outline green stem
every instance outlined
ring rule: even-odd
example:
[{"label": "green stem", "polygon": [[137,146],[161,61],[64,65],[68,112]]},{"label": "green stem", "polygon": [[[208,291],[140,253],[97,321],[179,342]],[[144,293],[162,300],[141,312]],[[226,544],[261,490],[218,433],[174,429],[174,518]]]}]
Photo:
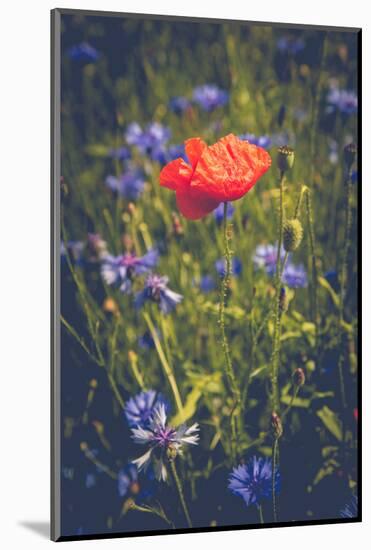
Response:
[{"label": "green stem", "polygon": [[277,520],[277,513],[276,490],[276,477],[277,469],[278,447],[278,438],[275,438],[273,445],[272,452],[272,496],[273,512],[273,516],[275,523]]},{"label": "green stem", "polygon": [[189,527],[192,528],[192,523],[188,510],[184,496],[182,487],[181,482],[178,475],[176,469],[175,462],[174,460],[170,462],[171,469],[174,479],[178,492],[180,500],[183,510],[185,516]]},{"label": "green stem", "polygon": [[351,234],[352,221],[351,198],[352,191],[351,176],[351,166],[346,175],[346,212],[345,235],[345,241],[343,254],[340,273],[340,296],[339,319],[339,344],[342,350],[338,365],[340,387],[342,404],[344,411],[347,407],[347,403],[343,370],[344,358],[342,338],[343,331],[342,326],[344,319],[345,298],[346,298],[348,278],[348,259],[351,240],[350,238]]},{"label": "green stem", "polygon": [[258,505],[259,517],[261,525],[262,524],[264,524],[264,519],[262,505]]},{"label": "green stem", "polygon": [[283,271],[284,261],[282,265],[280,260],[283,235],[283,219],[284,215],[283,206],[283,195],[284,173],[282,170],[280,177],[280,189],[279,212],[279,236],[277,252],[276,266],[275,299],[274,308],[275,322],[274,326],[273,347],[271,358],[271,371],[272,393],[272,410],[278,413],[279,409],[279,399],[278,381],[279,359],[281,326],[281,317],[279,307],[280,301],[281,279],[281,267]]},{"label": "green stem", "polygon": [[146,312],[143,315],[148,327],[161,363],[170,386],[172,390],[179,414],[183,417],[184,411],[182,402],[180,394],[174,374],[168,361],[163,349],[156,330],[150,317]]},{"label": "green stem", "polygon": [[230,282],[231,272],[231,257],[232,253],[229,245],[230,237],[228,233],[227,218],[227,201],[224,204],[223,228],[224,244],[224,255],[226,263],[223,277],[221,282],[219,306],[219,320],[218,320],[221,332],[221,341],[225,362],[226,372],[232,398],[234,402],[233,407],[233,414],[231,414],[232,443],[231,448],[233,460],[235,457],[236,425],[234,412],[240,403],[241,399],[237,382],[234,374],[230,350],[229,343],[226,335],[225,326],[225,304]]},{"label": "green stem", "polygon": [[306,203],[307,215],[309,231],[309,240],[310,250],[312,269],[312,299],[313,309],[312,318],[315,325],[315,337],[317,358],[318,360],[318,336],[319,332],[318,323],[319,322],[318,315],[318,281],[317,266],[315,250],[315,241],[314,228],[311,195],[309,190],[307,190],[306,195]]},{"label": "green stem", "polygon": [[300,388],[300,386],[296,386],[296,387],[291,398],[291,400],[289,404],[283,413],[281,418],[282,422],[290,411],[296,398],[298,395]]}]

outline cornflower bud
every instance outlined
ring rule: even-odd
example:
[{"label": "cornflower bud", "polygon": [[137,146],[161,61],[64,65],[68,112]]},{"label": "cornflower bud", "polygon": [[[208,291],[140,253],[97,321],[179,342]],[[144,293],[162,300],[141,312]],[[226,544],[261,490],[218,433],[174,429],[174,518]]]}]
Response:
[{"label": "cornflower bud", "polygon": [[294,385],[301,387],[302,386],[305,384],[305,373],[303,369],[301,368],[296,368],[293,374]]},{"label": "cornflower bud", "polygon": [[294,163],[295,154],[293,149],[287,146],[282,146],[278,148],[277,159],[277,163],[278,167],[281,172],[284,172],[292,168]]},{"label": "cornflower bud", "polygon": [[283,432],[283,428],[282,423],[280,418],[276,412],[273,412],[271,416],[271,422],[272,432],[275,439],[279,439],[282,436]]}]

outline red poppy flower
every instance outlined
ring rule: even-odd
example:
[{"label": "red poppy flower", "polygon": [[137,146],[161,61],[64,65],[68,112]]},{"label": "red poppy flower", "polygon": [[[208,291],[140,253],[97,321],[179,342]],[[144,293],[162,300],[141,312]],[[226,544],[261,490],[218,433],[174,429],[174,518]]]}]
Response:
[{"label": "red poppy flower", "polygon": [[160,185],[175,191],[178,208],[185,217],[194,220],[200,219],[212,211],[222,202],[237,200],[247,193],[255,184],[260,177],[267,171],[271,164],[271,156],[262,148],[239,139],[234,134],[229,134],[210,147],[199,138],[192,138],[185,141],[185,150],[191,165],[179,158],[169,163],[160,172]]}]

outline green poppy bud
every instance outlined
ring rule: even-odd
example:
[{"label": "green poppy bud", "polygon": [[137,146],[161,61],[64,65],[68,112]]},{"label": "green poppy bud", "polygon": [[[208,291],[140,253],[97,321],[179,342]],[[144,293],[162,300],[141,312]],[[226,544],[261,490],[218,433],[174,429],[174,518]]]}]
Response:
[{"label": "green poppy bud", "polygon": [[283,231],[283,239],[284,249],[289,252],[296,250],[299,246],[302,240],[303,236],[303,230],[300,220],[296,219],[287,220],[284,222]]},{"label": "green poppy bud", "polygon": [[277,159],[277,164],[280,171],[283,172],[287,171],[287,170],[291,169],[294,163],[295,154],[293,149],[287,146],[282,146],[278,148]]}]

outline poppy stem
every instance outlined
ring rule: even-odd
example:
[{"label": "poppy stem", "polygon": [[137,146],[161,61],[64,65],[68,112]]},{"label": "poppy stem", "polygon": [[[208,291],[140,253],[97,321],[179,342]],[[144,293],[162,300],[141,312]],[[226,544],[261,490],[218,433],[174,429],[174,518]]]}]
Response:
[{"label": "poppy stem", "polygon": [[231,423],[232,435],[231,448],[232,458],[235,458],[236,427],[235,416],[235,411],[240,404],[241,399],[240,394],[234,373],[233,368],[229,344],[226,334],[225,327],[225,303],[230,283],[231,271],[231,259],[232,253],[229,245],[230,241],[230,229],[227,223],[227,208],[228,204],[226,201],[224,205],[223,226],[224,244],[225,270],[224,268],[220,291],[219,314],[219,323],[221,331],[221,342],[225,361],[226,371],[232,397],[234,402],[231,415]]},{"label": "poppy stem", "polygon": [[[347,289],[347,282],[348,276],[347,272],[350,243],[350,238],[352,223],[351,196],[352,192],[351,177],[351,165],[347,169],[345,185],[346,185],[346,211],[345,234],[345,241],[340,273],[340,296],[339,319],[339,339],[340,349],[343,348],[342,339],[343,329],[342,324],[344,321],[344,307]],[[338,362],[338,364],[341,398],[343,410],[346,411],[347,405],[343,370],[344,358],[343,349]]]},{"label": "poppy stem", "polygon": [[175,462],[173,459],[171,462],[170,460],[170,465],[172,473],[178,492],[180,500],[183,510],[185,516],[189,527],[192,528],[192,523],[185,500],[181,482],[177,473]]}]

